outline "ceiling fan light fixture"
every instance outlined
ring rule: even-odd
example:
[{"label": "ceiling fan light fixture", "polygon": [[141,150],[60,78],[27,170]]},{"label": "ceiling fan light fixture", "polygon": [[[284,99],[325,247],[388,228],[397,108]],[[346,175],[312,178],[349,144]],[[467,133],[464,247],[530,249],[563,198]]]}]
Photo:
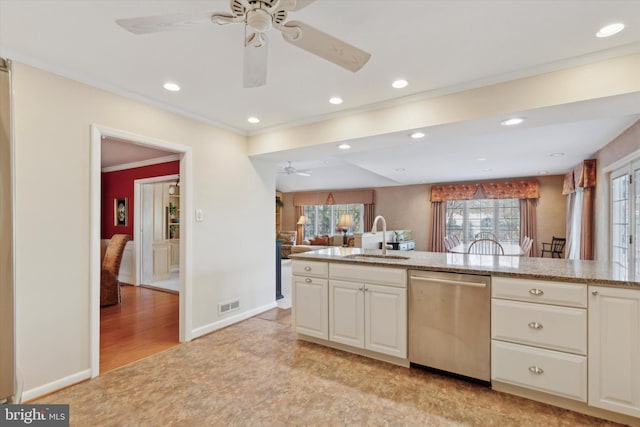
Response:
[{"label": "ceiling fan light fixture", "polygon": [[253,29],[258,32],[265,32],[269,31],[272,27],[273,21],[273,17],[265,10],[258,8],[248,11],[247,13],[246,20],[247,25]]},{"label": "ceiling fan light fixture", "polygon": [[623,23],[613,23],[605,26],[599,29],[600,30],[596,33],[596,37],[600,38],[604,38],[609,37],[618,33],[622,31],[625,27]]},{"label": "ceiling fan light fixture", "polygon": [[248,122],[252,124],[256,124],[260,123],[260,119],[256,117],[252,116],[247,119]]}]

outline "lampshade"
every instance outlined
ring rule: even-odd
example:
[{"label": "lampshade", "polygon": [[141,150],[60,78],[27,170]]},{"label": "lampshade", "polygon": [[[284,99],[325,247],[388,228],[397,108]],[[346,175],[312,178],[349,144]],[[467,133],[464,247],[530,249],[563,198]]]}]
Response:
[{"label": "lampshade", "polygon": [[339,220],[337,226],[340,228],[345,228],[349,227],[354,226],[353,216],[350,214],[344,214],[339,216]]},{"label": "lampshade", "polygon": [[299,225],[303,225],[307,223],[308,222],[308,218],[306,216],[302,215],[299,219],[297,223]]}]

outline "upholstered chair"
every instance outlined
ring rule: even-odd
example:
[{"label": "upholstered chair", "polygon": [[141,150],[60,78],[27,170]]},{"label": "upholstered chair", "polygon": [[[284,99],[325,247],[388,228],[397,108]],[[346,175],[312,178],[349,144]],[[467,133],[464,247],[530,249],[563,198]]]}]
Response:
[{"label": "upholstered chair", "polygon": [[120,284],[118,278],[121,263],[124,250],[127,243],[132,237],[124,234],[114,234],[111,239],[106,249],[102,264],[101,277],[100,306],[107,306],[117,304],[121,302]]},{"label": "upholstered chair", "polygon": [[291,255],[292,248],[296,243],[297,231],[282,231],[278,233],[277,240],[282,240],[281,253],[281,258],[285,259],[289,258],[290,253]]}]

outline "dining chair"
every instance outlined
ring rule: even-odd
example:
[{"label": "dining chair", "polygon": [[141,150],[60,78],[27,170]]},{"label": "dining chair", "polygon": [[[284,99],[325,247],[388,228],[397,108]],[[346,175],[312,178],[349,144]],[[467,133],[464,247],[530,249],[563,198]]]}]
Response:
[{"label": "dining chair", "polygon": [[444,241],[445,247],[447,252],[450,252],[454,245],[450,238],[450,236],[446,236],[444,237]]},{"label": "dining chair", "polygon": [[491,239],[476,239],[470,244],[468,251],[469,254],[474,254],[497,255],[504,255],[504,250],[501,244],[495,240]]},{"label": "dining chair", "polygon": [[100,306],[114,305],[121,302],[120,283],[118,279],[119,272],[124,250],[127,243],[131,239],[131,235],[119,234],[114,234],[111,238],[109,243],[106,249],[102,264],[101,272],[100,293]]},{"label": "dining chair", "polygon": [[485,232],[480,232],[475,235],[474,240],[485,239],[489,239],[497,241],[498,240],[494,233],[483,231]]},{"label": "dining chair", "polygon": [[550,253],[552,258],[562,258],[564,249],[566,242],[566,238],[561,238],[553,236],[551,243],[542,243],[541,257],[543,258],[545,253]]},{"label": "dining chair", "polygon": [[455,235],[450,235],[450,237],[454,246],[460,245],[461,242],[460,241],[458,237],[454,234]]}]

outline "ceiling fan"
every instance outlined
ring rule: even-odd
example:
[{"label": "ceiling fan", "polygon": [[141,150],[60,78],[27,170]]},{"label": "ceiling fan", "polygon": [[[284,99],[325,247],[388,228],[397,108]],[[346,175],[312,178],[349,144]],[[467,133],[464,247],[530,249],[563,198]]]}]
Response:
[{"label": "ceiling fan", "polygon": [[289,175],[294,174],[302,176],[311,176],[312,172],[311,170],[298,170],[292,166],[291,165],[291,161],[288,161],[288,166],[284,167],[279,173]]},{"label": "ceiling fan", "polygon": [[369,53],[300,21],[286,21],[289,12],[300,10],[316,0],[230,0],[231,13],[223,12],[173,15],[119,19],[115,22],[125,29],[135,34],[142,34],[193,27],[198,25],[240,23],[245,24],[243,84],[245,88],[258,87],[266,84],[268,39],[267,34],[271,28],[275,28],[281,32],[284,40],[300,48],[353,72],[357,71],[365,65],[371,56]]}]

